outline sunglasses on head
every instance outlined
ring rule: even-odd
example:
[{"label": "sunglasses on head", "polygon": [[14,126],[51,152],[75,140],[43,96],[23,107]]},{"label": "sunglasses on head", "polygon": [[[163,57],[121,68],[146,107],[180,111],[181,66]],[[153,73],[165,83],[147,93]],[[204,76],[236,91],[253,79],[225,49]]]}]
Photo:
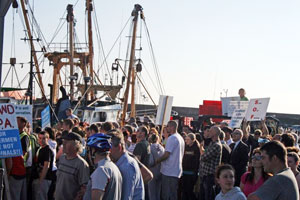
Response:
[{"label": "sunglasses on head", "polygon": [[261,160],[262,158],[262,156],[260,155],[255,155],[257,156],[252,156],[252,160]]}]

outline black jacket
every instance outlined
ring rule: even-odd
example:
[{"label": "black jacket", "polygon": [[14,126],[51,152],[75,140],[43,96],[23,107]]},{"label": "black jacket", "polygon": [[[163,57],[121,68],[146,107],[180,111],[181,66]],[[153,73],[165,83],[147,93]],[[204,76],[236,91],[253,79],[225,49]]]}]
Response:
[{"label": "black jacket", "polygon": [[235,143],[230,144],[230,146],[232,150],[230,158],[230,164],[234,167],[236,176],[236,184],[234,185],[239,185],[241,176],[246,172],[249,158],[249,149],[247,145],[243,142],[241,140],[238,146],[234,149],[233,150]]}]

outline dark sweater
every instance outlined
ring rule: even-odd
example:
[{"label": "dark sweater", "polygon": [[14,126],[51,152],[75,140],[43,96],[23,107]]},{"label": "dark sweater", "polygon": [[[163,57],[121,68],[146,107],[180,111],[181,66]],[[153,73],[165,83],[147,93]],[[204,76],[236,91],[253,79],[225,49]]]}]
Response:
[{"label": "dark sweater", "polygon": [[197,174],[199,166],[200,152],[200,147],[198,143],[199,142],[194,142],[192,146],[185,145],[185,149],[183,159],[182,166],[183,164],[183,171],[186,171],[193,172],[196,174]]}]

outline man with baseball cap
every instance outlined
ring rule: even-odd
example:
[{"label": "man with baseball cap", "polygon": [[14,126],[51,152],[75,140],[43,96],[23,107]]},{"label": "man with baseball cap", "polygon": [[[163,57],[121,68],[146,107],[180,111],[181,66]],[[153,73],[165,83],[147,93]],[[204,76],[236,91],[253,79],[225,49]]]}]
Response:
[{"label": "man with baseball cap", "polygon": [[109,156],[111,147],[111,136],[106,135],[101,133],[97,133],[89,137],[87,141],[87,145],[90,149],[91,159],[92,157],[93,162],[97,167],[90,177],[84,197],[84,200],[99,199],[108,199],[119,200],[121,199],[122,185],[122,176],[118,168],[111,160]]},{"label": "man with baseball cap", "polygon": [[61,156],[59,160],[57,172],[57,177],[55,197],[56,200],[65,200],[82,199],[85,191],[86,186],[89,180],[89,167],[86,161],[79,155],[82,151],[82,146],[81,142],[82,138],[79,134],[72,132],[62,135],[63,143],[63,149],[64,155]]}]

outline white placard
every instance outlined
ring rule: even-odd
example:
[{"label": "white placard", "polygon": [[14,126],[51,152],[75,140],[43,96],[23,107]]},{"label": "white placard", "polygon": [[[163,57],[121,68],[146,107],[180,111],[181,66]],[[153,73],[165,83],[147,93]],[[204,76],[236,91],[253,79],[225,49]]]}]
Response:
[{"label": "white placard", "polygon": [[19,117],[17,116],[23,117],[30,123],[31,127],[32,128],[33,128],[32,119],[32,105],[25,105],[18,104],[14,105],[15,107],[16,116]]},{"label": "white placard", "polygon": [[230,101],[230,103],[228,107],[228,115],[226,115],[231,117],[233,116],[233,112],[238,109],[247,110],[249,103],[248,101]]},{"label": "white placard", "polygon": [[[222,115],[229,116],[228,113],[228,109],[231,101],[239,101],[240,99],[240,97],[239,96],[236,96],[232,97],[221,97],[222,105]],[[231,114],[233,111],[232,109],[232,111]]]},{"label": "white placard", "polygon": [[247,108],[243,108],[245,109],[237,109],[233,112],[231,120],[229,126],[232,128],[240,128],[242,122],[246,114],[247,110]]},{"label": "white placard", "polygon": [[166,123],[170,120],[171,112],[172,108],[173,98],[172,96],[168,96],[160,95],[159,104],[157,111],[156,120],[156,124],[159,125],[163,125],[168,124]]},{"label": "white placard", "polygon": [[247,121],[259,121],[265,119],[266,114],[268,106],[270,99],[271,98],[259,98],[255,99],[252,99],[250,100],[246,115],[245,117]]}]

